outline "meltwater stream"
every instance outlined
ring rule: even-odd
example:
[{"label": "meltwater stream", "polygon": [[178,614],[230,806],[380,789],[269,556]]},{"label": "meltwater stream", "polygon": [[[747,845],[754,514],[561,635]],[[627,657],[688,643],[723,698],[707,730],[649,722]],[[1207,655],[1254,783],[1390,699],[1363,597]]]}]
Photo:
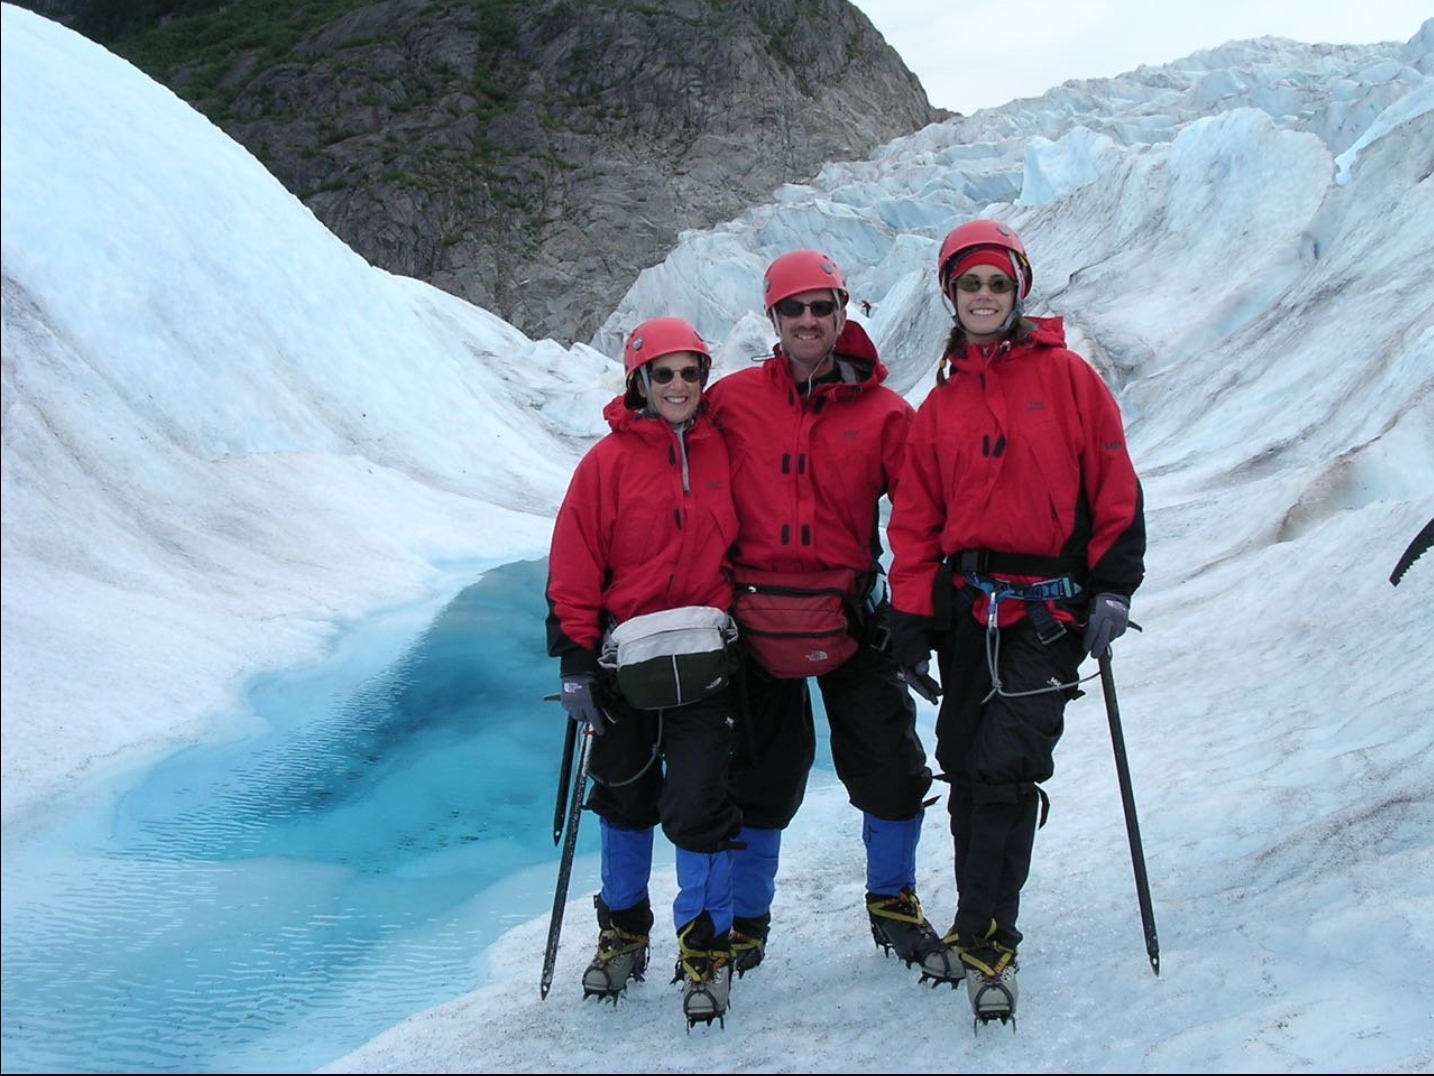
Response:
[{"label": "meltwater stream", "polygon": [[[3,865],[3,1066],[5,1071],[305,1071],[341,1055],[411,1013],[465,993],[483,981],[482,951],[507,928],[547,910],[557,859],[549,834],[564,714],[540,698],[554,687],[555,663],[543,655],[545,561],[494,568],[436,613],[435,602],[389,612],[346,633],[334,654],[319,666],[261,678],[250,688],[245,729],[229,742],[191,747],[165,759],[40,837],[6,841]],[[595,858],[586,857],[574,878],[574,896],[595,888]],[[569,945],[587,937],[586,923],[573,926]],[[588,826],[582,847],[591,850],[596,827]]]}]

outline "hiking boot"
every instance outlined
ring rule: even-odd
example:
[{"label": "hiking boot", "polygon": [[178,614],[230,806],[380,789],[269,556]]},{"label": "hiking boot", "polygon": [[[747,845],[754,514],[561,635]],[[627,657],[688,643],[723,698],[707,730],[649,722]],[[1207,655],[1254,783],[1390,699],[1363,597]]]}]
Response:
[{"label": "hiking boot", "polygon": [[867,894],[867,905],[874,942],[888,954],[893,953],[909,967],[919,965],[922,971],[922,980],[956,983],[962,977],[963,971],[960,964],[925,918],[916,895],[907,889],[894,896]]},{"label": "hiking boot", "polygon": [[733,969],[739,978],[762,963],[770,927],[770,913],[757,917],[734,917],[730,933]]},{"label": "hiking boot", "polygon": [[705,911],[678,934],[679,954],[673,981],[683,983],[682,1003],[689,1029],[699,1021],[709,1026],[714,1019],[725,1029],[725,1015],[729,1003],[732,967],[732,952],[729,934],[713,936],[711,920]]},{"label": "hiking boot", "polygon": [[931,981],[933,989],[939,984],[946,983],[955,989],[965,976],[965,967],[960,960],[957,945],[957,933],[953,930],[941,938],[939,947],[926,954],[920,962],[922,973],[919,983]]},{"label": "hiking boot", "polygon": [[597,952],[583,975],[584,998],[611,999],[615,1004],[630,980],[643,981],[648,958],[649,932],[652,922],[651,906],[646,903],[615,913],[611,912],[598,895],[594,899],[600,929]]},{"label": "hiking boot", "polygon": [[998,1019],[1003,1023],[1014,1019],[1018,995],[1016,950],[994,939],[995,924],[985,937],[956,936],[955,950],[965,970],[968,996],[975,1019],[982,1024]]}]

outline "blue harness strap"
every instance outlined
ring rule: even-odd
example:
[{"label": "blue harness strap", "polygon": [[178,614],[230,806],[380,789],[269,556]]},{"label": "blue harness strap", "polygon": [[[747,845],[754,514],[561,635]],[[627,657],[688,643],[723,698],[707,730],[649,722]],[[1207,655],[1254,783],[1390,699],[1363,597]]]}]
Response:
[{"label": "blue harness strap", "polygon": [[991,598],[993,603],[1009,598],[1030,602],[1041,602],[1074,597],[1083,589],[1068,576],[1021,584],[979,575],[975,572],[963,572],[963,578],[970,584],[979,588]]},{"label": "blue harness strap", "polygon": [[1083,589],[1068,576],[1063,576],[1031,583],[1018,583],[984,576],[970,570],[962,574],[967,583],[983,591],[989,598],[987,621],[988,631],[995,632],[998,627],[998,606],[1001,601],[1010,598],[1026,602],[1028,606],[1027,613],[1042,645],[1050,645],[1066,633],[1066,626],[1052,616],[1045,602],[1074,597]]}]

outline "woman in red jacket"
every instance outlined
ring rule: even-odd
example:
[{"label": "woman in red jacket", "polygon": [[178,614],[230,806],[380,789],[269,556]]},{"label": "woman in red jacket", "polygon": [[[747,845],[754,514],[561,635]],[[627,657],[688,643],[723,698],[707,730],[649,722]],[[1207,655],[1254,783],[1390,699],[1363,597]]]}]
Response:
[{"label": "woman in red jacket", "polygon": [[[1145,542],[1141,490],[1129,457],[1118,407],[1095,371],[1065,346],[1061,320],[1023,317],[1033,275],[1021,241],[1002,221],[976,220],[952,230],[941,247],[937,277],[955,323],[938,370],[938,384],[918,411],[908,438],[900,488],[891,522],[894,649],[908,683],[933,703],[944,688],[937,728],[937,757],[952,785],[949,802],[958,894],[955,923],[943,940],[962,963],[974,1012],[982,1020],[1012,1016],[1016,1001],[1017,915],[1044,795],[1038,784],[1051,776],[1066,702],[1076,694],[1077,667],[1085,653],[1101,654],[1126,629],[1130,596],[1142,579]],[[937,651],[942,688],[928,675],[931,650]]]},{"label": "woman in red jacket", "polygon": [[589,451],[578,467],[556,521],[550,558],[548,638],[550,654],[561,659],[562,706],[594,736],[590,767],[595,784],[588,806],[601,818],[602,891],[595,899],[600,930],[598,951],[583,977],[585,995],[616,999],[630,979],[643,979],[653,917],[648,897],[654,825],[659,822],[677,850],[678,895],[674,907],[688,1022],[723,1018],[730,986],[731,842],[741,828],[741,816],[726,785],[736,707],[728,686],[690,703],[659,710],[639,709],[618,689],[604,644],[616,628],[640,616],[700,606],[724,620],[733,595],[726,553],[736,534],[726,447],[705,413],[703,390],[710,367],[709,350],[694,328],[678,318],[659,318],[638,326],[625,346],[626,392],[604,410],[613,431]]}]

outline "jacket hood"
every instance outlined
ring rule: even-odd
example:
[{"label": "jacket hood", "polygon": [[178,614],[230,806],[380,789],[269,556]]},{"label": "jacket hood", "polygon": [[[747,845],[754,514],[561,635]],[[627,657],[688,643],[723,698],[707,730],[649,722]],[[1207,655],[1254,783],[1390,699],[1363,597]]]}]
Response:
[{"label": "jacket hood", "polygon": [[[824,382],[814,387],[816,393],[854,394],[876,387],[886,380],[888,372],[873,343],[860,324],[848,320],[835,342],[834,353],[838,368],[843,371],[843,380],[839,382]],[[768,368],[774,378],[786,385],[795,386],[786,358],[779,344],[773,347],[774,361],[768,362]]]},{"label": "jacket hood", "polygon": [[609,402],[603,409],[603,415],[614,433],[631,427],[635,422],[638,413],[628,409],[625,404],[625,395],[619,395]]},{"label": "jacket hood", "polygon": [[1066,342],[1062,317],[1051,317],[1049,318],[1030,318],[1026,319],[1034,326],[1033,330],[1018,342],[1039,346],[1066,347]]}]

